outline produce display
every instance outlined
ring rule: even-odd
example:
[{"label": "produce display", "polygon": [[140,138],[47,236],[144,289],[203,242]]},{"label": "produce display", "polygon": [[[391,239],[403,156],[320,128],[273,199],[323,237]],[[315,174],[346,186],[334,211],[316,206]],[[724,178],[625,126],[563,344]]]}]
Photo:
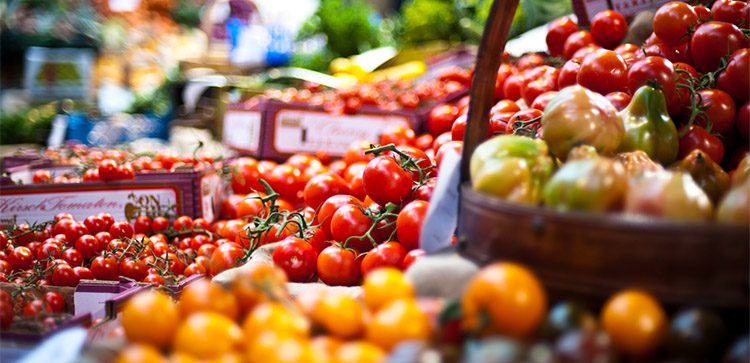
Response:
[{"label": "produce display", "polygon": [[[748,241],[734,241],[750,224],[750,20],[746,1],[718,0],[707,5],[663,1],[652,13],[628,19],[615,9],[599,11],[578,23],[569,16],[550,21],[543,36],[548,51],[519,54],[483,51],[499,60],[497,74],[482,80],[465,64],[430,69],[422,74],[361,73],[349,66],[352,86],[335,89],[307,81],[298,87],[266,88],[245,99],[232,83],[218,88],[216,144],[217,154],[196,137],[192,154],[185,139],[151,145],[147,139],[110,148],[68,144],[10,156],[3,160],[0,199],[0,348],[31,343],[36,350],[70,343],[60,331],[73,327],[86,332],[78,358],[83,361],[146,362],[721,362],[749,362],[748,308],[731,303],[745,291],[688,299],[637,279],[637,272],[610,265],[614,254],[623,261],[653,252],[637,241],[611,241],[604,232],[610,224],[635,239],[667,229],[697,231],[688,244],[678,232],[668,246],[680,246],[669,261],[653,261],[664,282],[683,288],[675,273],[693,278],[681,264],[702,250],[704,235],[728,236],[739,250]],[[382,20],[383,29],[377,30],[364,2],[324,0],[301,34],[314,40],[324,34],[330,42],[321,59],[348,56],[402,37],[409,43],[443,39],[475,39],[492,1],[408,0],[401,15]],[[513,33],[569,10],[567,2],[522,0],[513,22]],[[711,263],[735,266],[742,262],[728,257],[726,240],[715,242],[723,254],[707,256],[691,268],[715,278],[715,292],[739,279],[716,272]],[[17,117],[19,125],[27,118],[59,125],[54,102]],[[491,96],[493,105],[482,126],[468,115]],[[234,18],[226,20],[228,43],[241,41]],[[143,5],[176,13],[174,2],[147,1]],[[253,142],[229,145],[225,134],[247,135]],[[420,240],[428,235],[450,251],[430,254],[435,247]],[[442,161],[463,151],[470,155],[456,165]],[[114,77],[100,58],[101,83]],[[338,59],[327,65],[333,70],[355,61]],[[298,140],[306,149],[277,148]],[[139,10],[122,18],[142,22]],[[583,227],[588,221],[601,221],[605,228]],[[483,75],[489,67],[478,61],[476,74]],[[546,266],[546,255],[564,254]],[[168,96],[172,89],[163,84],[158,91]],[[443,222],[459,229],[441,232]],[[189,127],[176,138],[191,137]],[[274,115],[288,106],[285,118]],[[479,145],[475,137],[487,126]],[[358,122],[372,125],[346,129]]]}]

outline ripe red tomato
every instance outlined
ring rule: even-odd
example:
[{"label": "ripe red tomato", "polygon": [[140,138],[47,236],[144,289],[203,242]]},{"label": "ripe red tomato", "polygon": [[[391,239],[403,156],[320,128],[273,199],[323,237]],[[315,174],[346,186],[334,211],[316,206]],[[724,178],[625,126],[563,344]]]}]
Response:
[{"label": "ripe red tomato", "polygon": [[605,96],[615,107],[619,111],[623,110],[630,102],[632,98],[630,94],[623,92],[612,92]]},{"label": "ripe red tomato", "polygon": [[79,280],[74,271],[72,267],[68,264],[60,263],[54,267],[51,275],[49,281],[52,285],[59,286],[75,286],[78,284]]},{"label": "ripe red tomato", "polygon": [[23,246],[19,246],[14,248],[8,255],[8,261],[14,270],[23,270],[27,269],[31,267],[33,263],[33,255],[32,251],[28,248]]},{"label": "ripe red tomato", "polygon": [[106,249],[112,239],[111,235],[107,232],[100,232],[95,235],[95,236],[99,243],[99,249],[100,251]]},{"label": "ripe red tomato", "polygon": [[188,216],[180,216],[175,220],[173,224],[173,228],[177,231],[183,232],[184,231],[191,231],[193,228],[194,224],[192,218]]},{"label": "ripe red tomato", "polygon": [[611,49],[619,45],[626,35],[628,28],[627,23],[624,16],[618,12],[613,10],[605,10],[595,15],[592,20],[591,25],[591,33],[595,42],[605,48]]},{"label": "ripe red tomato", "polygon": [[81,266],[77,266],[73,268],[74,273],[80,282],[80,280],[91,280],[95,279],[94,275],[93,274],[89,268]]},{"label": "ripe red tomato", "polygon": [[542,66],[537,68],[542,70],[540,75],[528,83],[523,84],[522,89],[522,96],[527,105],[531,105],[538,96],[546,92],[558,90],[557,84],[559,75],[559,70],[549,66]]},{"label": "ripe red tomato", "polygon": [[361,262],[361,272],[363,277],[365,277],[371,272],[382,267],[392,267],[397,269],[401,269],[404,258],[408,252],[399,242],[391,241],[387,241],[375,247],[365,255]]},{"label": "ripe red tomato", "polygon": [[[530,130],[537,131],[541,126],[541,117],[543,116],[543,112],[537,109],[532,108],[530,109],[522,110],[517,112],[511,116],[508,122],[508,126],[506,130],[506,134],[512,134],[522,127]],[[521,124],[527,122],[531,122],[525,126]]]},{"label": "ripe red tomato", "polygon": [[48,170],[44,169],[40,169],[35,171],[32,176],[32,183],[50,183],[52,180],[51,174]]},{"label": "ripe red tomato", "polygon": [[98,216],[92,215],[84,219],[83,223],[87,228],[89,233],[94,235],[101,232],[108,230],[108,226],[106,225],[106,221]]},{"label": "ripe red tomato", "polygon": [[607,50],[599,50],[587,56],[583,61],[579,72],[577,76],[577,81],[580,85],[602,94],[627,90],[628,79],[627,75],[628,73],[627,66],[621,56],[613,51]]},{"label": "ripe red tomato", "polygon": [[148,266],[144,260],[134,259],[130,257],[124,257],[120,262],[118,269],[120,275],[130,278],[136,281],[141,281],[147,276],[148,272]]},{"label": "ripe red tomato", "polygon": [[523,74],[511,74],[506,80],[503,85],[503,97],[510,100],[515,101],[522,98],[522,90],[525,80]]},{"label": "ripe red tomato", "polygon": [[413,200],[417,200],[428,201],[430,200],[434,191],[437,181],[437,177],[432,177],[427,180],[424,184],[418,187],[412,195]]},{"label": "ripe red tomato", "polygon": [[581,67],[581,61],[576,59],[571,59],[566,62],[562,67],[558,76],[557,85],[559,90],[569,86],[577,84],[577,77]]},{"label": "ripe red tomato", "polygon": [[650,56],[634,63],[628,72],[628,88],[632,94],[636,92],[642,85],[655,83],[659,85],[664,94],[666,99],[670,99],[673,95],[675,91],[677,77],[672,62],[662,57]]},{"label": "ripe red tomato", "polygon": [[5,291],[0,289],[0,329],[4,330],[10,327],[12,323],[14,318],[13,305],[10,295]]},{"label": "ripe red tomato", "polygon": [[410,251],[409,251],[404,258],[402,266],[402,270],[405,271],[415,262],[425,256],[426,256],[426,252],[422,249],[415,249]]},{"label": "ripe red tomato", "polygon": [[57,292],[50,291],[45,293],[42,298],[45,303],[49,306],[50,312],[55,313],[62,313],[65,308],[65,302],[61,294]]},{"label": "ripe red tomato", "polygon": [[724,146],[720,139],[712,135],[703,128],[694,124],[689,127],[687,132],[679,141],[679,152],[678,157],[682,159],[693,150],[698,149],[704,152],[713,160],[717,163],[719,163],[723,160],[724,154]]},{"label": "ripe red tomato", "polygon": [[444,132],[449,131],[451,126],[459,114],[459,110],[456,106],[448,104],[439,104],[430,111],[427,122],[427,129],[431,135],[436,137]]},{"label": "ripe red tomato", "polygon": [[578,26],[573,20],[567,17],[563,17],[555,20],[549,24],[546,37],[545,39],[550,55],[554,57],[558,57],[562,55],[565,42],[570,35],[578,31]]},{"label": "ripe red tomato", "polygon": [[353,250],[343,248],[337,245],[331,245],[323,250],[319,255],[317,261],[317,272],[320,279],[328,285],[335,286],[354,286],[360,283],[361,277],[361,261]]},{"label": "ripe red tomato", "polygon": [[135,177],[135,172],[131,163],[127,162],[119,166],[118,167],[117,171],[118,175],[118,179],[123,180],[127,180],[134,179]]},{"label": "ripe red tomato", "polygon": [[443,156],[450,151],[457,153],[459,155],[461,155],[463,146],[463,141],[450,141],[442,146],[437,150],[435,158],[436,164],[438,167],[438,171],[441,164]]},{"label": "ripe red tomato", "polygon": [[154,285],[155,286],[162,286],[166,283],[163,277],[157,273],[148,273],[144,279],[143,278],[142,282]]},{"label": "ripe red tomato", "polygon": [[386,127],[380,137],[380,144],[383,145],[391,144],[400,145],[413,145],[416,138],[415,132],[410,127],[399,124],[393,124]]},{"label": "ripe red tomato", "polygon": [[548,91],[536,97],[531,104],[531,108],[543,111],[549,103],[558,93],[557,91]]},{"label": "ripe red tomato", "polygon": [[363,176],[363,185],[367,194],[372,200],[381,205],[385,205],[389,203],[399,204],[408,198],[411,193],[413,185],[413,181],[411,175],[400,166],[393,157],[379,156],[369,162],[364,171]]},{"label": "ripe red tomato", "polygon": [[738,112],[737,123],[737,130],[739,131],[739,135],[746,141],[750,138],[750,100],[743,105],[739,108]]},{"label": "ripe red tomato", "polygon": [[123,221],[113,223],[109,229],[110,235],[114,238],[132,238],[134,234],[133,226],[130,223]]},{"label": "ripe red tomato", "polygon": [[151,227],[152,231],[156,233],[163,232],[167,230],[170,224],[169,220],[167,218],[163,217],[155,217],[151,223]]},{"label": "ripe red tomato", "polygon": [[690,47],[693,64],[699,71],[706,72],[713,71],[719,67],[722,57],[732,53],[741,48],[747,47],[747,42],[741,30],[732,24],[715,21],[710,21],[698,26],[691,38]]},{"label": "ripe red tomato", "polygon": [[145,215],[137,217],[133,224],[134,232],[136,234],[152,234],[151,222],[151,218]]},{"label": "ripe red tomato", "polygon": [[115,257],[111,256],[97,256],[91,261],[90,269],[95,279],[99,280],[103,280],[118,281],[118,275],[119,266]]},{"label": "ripe red tomato", "polygon": [[34,318],[39,316],[43,314],[47,314],[51,312],[51,308],[44,300],[34,299],[34,300],[27,302],[22,309],[22,313],[24,317],[30,318]]},{"label": "ripe red tomato", "polygon": [[422,225],[425,217],[429,208],[429,202],[419,200],[415,200],[406,205],[399,213],[396,224],[396,229],[398,239],[408,251],[418,248]]},{"label": "ripe red tomato", "polygon": [[314,248],[306,241],[295,237],[288,237],[279,244],[279,245],[274,251],[272,257],[275,265],[281,268],[286,274],[289,281],[294,282],[308,282],[314,275],[316,271],[317,259],[317,254]]},{"label": "ripe red tomato", "polygon": [[574,53],[584,46],[594,43],[594,39],[590,32],[585,30],[580,30],[568,36],[565,42],[563,48],[563,58],[569,59],[573,57]]},{"label": "ripe red tomato", "polygon": [[679,1],[673,1],[661,6],[656,12],[653,21],[653,33],[667,45],[676,45],[688,40],[688,31],[698,23],[698,16],[694,10],[689,4]]},{"label": "ripe red tomato", "polygon": [[[517,73],[517,69],[511,65],[506,63],[504,63],[499,66],[495,82],[494,100],[500,100],[505,98],[504,91],[504,85],[507,79],[512,75]],[[468,112],[468,104],[464,107],[458,107],[458,112],[459,114]]]},{"label": "ripe red tomato", "polygon": [[209,262],[209,272],[212,277],[230,268],[236,267],[240,261],[238,260],[244,255],[243,251],[239,245],[233,242],[229,242],[221,245],[213,252]]},{"label": "ripe red tomato", "polygon": [[65,261],[71,266],[81,266],[83,262],[83,255],[77,250],[73,248],[70,248],[62,252],[63,253],[62,257],[64,261]]},{"label": "ripe red tomato", "polygon": [[[398,151],[409,156],[413,160],[414,160],[417,166],[423,170],[422,174],[421,176],[418,170],[411,171],[412,178],[415,182],[419,182],[421,178],[432,177],[435,173],[431,159],[427,156],[425,152],[415,147],[403,145],[398,147]],[[388,152],[384,155],[394,157],[399,162],[403,161],[402,160],[401,156],[395,153]]]},{"label": "ripe red tomato", "polygon": [[95,237],[87,234],[82,236],[77,239],[75,243],[75,247],[82,255],[84,259],[89,259],[97,255],[100,250],[99,246],[100,246],[99,240]]},{"label": "ripe red tomato", "polygon": [[365,215],[359,205],[347,204],[337,209],[331,219],[331,237],[335,240],[344,243],[348,243],[349,247],[356,249],[361,252],[365,252],[373,247],[372,242],[366,238],[355,238],[348,240],[351,237],[363,236],[373,225],[373,221]]},{"label": "ripe red tomato", "polygon": [[329,197],[339,194],[351,194],[351,191],[347,182],[339,175],[331,173],[326,173],[314,177],[307,183],[303,191],[305,204],[314,209],[318,209]]},{"label": "ripe red tomato", "polygon": [[117,180],[119,176],[118,165],[114,160],[110,159],[104,159],[98,163],[98,170],[99,178],[103,181],[108,181]]},{"label": "ripe red tomato", "polygon": [[734,131],[736,111],[736,106],[730,95],[723,91],[715,89],[708,89],[698,91],[700,102],[700,106],[706,114],[702,114],[696,119],[697,123],[707,129],[709,124],[711,132],[717,132],[725,136],[729,136]]},{"label": "ripe red tomato", "polygon": [[723,72],[721,72],[717,80],[716,87],[730,94],[739,105],[750,98],[750,49],[746,48],[736,50],[729,58],[727,66]]},{"label": "ripe red tomato", "polygon": [[252,158],[246,157],[241,157],[236,159],[228,166],[232,176],[231,181],[232,190],[237,194],[246,194],[252,192],[253,190],[262,191],[264,190],[263,186],[257,181],[261,178],[261,174],[258,168],[258,161]]},{"label": "ripe red tomato", "polygon": [[305,185],[305,182],[302,178],[302,173],[300,169],[291,165],[286,164],[282,164],[275,167],[268,176],[267,181],[272,188],[283,197],[293,200],[297,200],[297,193],[303,189]]},{"label": "ripe red tomato", "polygon": [[206,268],[202,265],[198,263],[192,263],[186,267],[183,273],[187,278],[187,276],[198,275],[205,275],[206,273]]},{"label": "ripe red tomato", "polygon": [[741,28],[748,28],[748,10],[746,1],[724,0],[719,0],[714,2],[711,8],[711,13],[713,17],[713,20],[725,22],[733,24]]}]

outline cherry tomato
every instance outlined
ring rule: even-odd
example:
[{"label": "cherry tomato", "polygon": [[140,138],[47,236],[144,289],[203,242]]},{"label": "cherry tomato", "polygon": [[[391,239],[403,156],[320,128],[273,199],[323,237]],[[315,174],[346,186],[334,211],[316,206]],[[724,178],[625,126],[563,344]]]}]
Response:
[{"label": "cherry tomato", "polygon": [[24,317],[31,318],[37,317],[43,314],[47,314],[51,312],[50,306],[43,300],[35,299],[25,304],[22,312]]},{"label": "cherry tomato", "polygon": [[90,269],[95,279],[99,280],[103,280],[118,281],[118,271],[119,267],[116,258],[112,256],[97,256],[91,261]]},{"label": "cherry tomato", "polygon": [[558,93],[557,91],[549,91],[539,95],[539,96],[534,99],[531,105],[531,108],[543,111],[549,103]]},{"label": "cherry tomato", "polygon": [[142,281],[148,274],[148,267],[145,261],[143,260],[134,259],[130,257],[124,257],[120,262],[118,269],[120,275],[130,278],[137,281]]},{"label": "cherry tomato", "polygon": [[675,45],[684,42],[688,39],[688,33],[691,28],[698,24],[698,16],[694,10],[689,4],[679,1],[673,1],[659,7],[654,16],[653,25],[653,33],[666,44]]},{"label": "cherry tomato", "polygon": [[581,30],[569,35],[564,44],[563,49],[563,58],[569,59],[573,57],[574,53],[584,46],[594,43],[594,39],[590,32],[585,30]]},{"label": "cherry tomato", "polygon": [[[512,75],[517,74],[517,69],[509,64],[504,63],[499,66],[495,83],[494,100],[500,100],[505,98],[504,91],[504,85],[507,79]],[[466,113],[468,110],[468,105],[463,109],[459,107],[458,110],[458,114]]]},{"label": "cherry tomato", "polygon": [[567,17],[563,17],[555,20],[549,24],[546,37],[545,39],[550,55],[554,57],[558,57],[562,55],[565,42],[570,35],[578,31],[578,26],[573,20]]},{"label": "cherry tomato", "polygon": [[350,194],[351,191],[347,182],[339,175],[330,173],[326,173],[314,177],[308,182],[303,191],[305,204],[314,209],[318,209],[329,197],[339,194]]},{"label": "cherry tomato", "polygon": [[117,171],[118,175],[118,179],[124,180],[128,180],[136,178],[135,177],[135,172],[132,165],[128,162],[126,162],[119,166],[118,167]]},{"label": "cherry tomato", "polygon": [[241,157],[234,160],[229,166],[232,177],[231,182],[232,190],[237,194],[246,194],[252,192],[253,190],[260,191],[264,190],[263,186],[257,181],[261,178],[261,174],[258,168],[258,161],[252,158],[246,157]]},{"label": "cherry tomato", "polygon": [[747,141],[750,137],[750,100],[743,105],[739,108],[738,113],[737,121],[736,123],[739,134],[743,139]]},{"label": "cherry tomato", "polygon": [[690,47],[693,64],[699,71],[706,72],[712,71],[718,68],[723,57],[732,53],[741,48],[747,47],[747,42],[741,30],[732,24],[715,21],[710,21],[698,26],[691,38]]},{"label": "cherry tomato", "polygon": [[535,132],[538,131],[541,126],[541,119],[543,112],[537,109],[532,108],[516,112],[516,113],[511,116],[508,122],[509,126],[506,130],[506,134],[512,134],[522,128]]},{"label": "cherry tomato", "polygon": [[409,251],[404,258],[401,270],[405,271],[415,262],[425,256],[426,256],[426,252],[422,249],[418,249],[420,248]]},{"label": "cherry tomato", "polygon": [[110,159],[104,159],[98,163],[98,170],[99,178],[103,181],[110,181],[117,180],[119,176],[118,165],[114,160]]},{"label": "cherry tomato", "polygon": [[730,94],[739,105],[750,98],[750,49],[746,48],[742,48],[732,53],[728,60],[727,67],[720,74],[717,80],[716,87]]},{"label": "cherry tomato", "polygon": [[562,89],[569,86],[577,84],[577,77],[581,67],[581,61],[576,59],[571,59],[566,62],[562,67],[559,74],[558,79],[558,89]]},{"label": "cherry tomato", "polygon": [[395,159],[385,156],[379,156],[368,163],[363,174],[363,182],[364,188],[368,196],[378,204],[383,205],[390,203],[398,204],[407,199],[412,190],[413,182],[411,175],[398,164]]},{"label": "cherry tomato", "polygon": [[8,261],[14,270],[23,270],[27,269],[31,267],[33,263],[33,254],[31,250],[26,247],[20,246],[13,249],[8,256]]},{"label": "cherry tomato", "polygon": [[723,0],[719,0],[714,2],[711,8],[711,13],[713,17],[713,20],[725,22],[733,24],[741,28],[748,28],[748,10],[746,1]]},{"label": "cherry tomato", "polygon": [[65,308],[65,302],[61,294],[57,292],[50,291],[45,293],[42,298],[47,305],[50,309],[50,312],[55,313],[62,313]]},{"label": "cherry tomato", "polygon": [[439,168],[442,161],[443,155],[449,152],[454,152],[460,156],[462,152],[463,142],[461,141],[450,141],[442,146],[437,150],[435,158],[436,164]]},{"label": "cherry tomato", "polygon": [[302,178],[302,173],[300,169],[288,164],[282,164],[275,167],[269,175],[267,181],[272,188],[284,198],[288,198],[293,200],[297,200],[297,193],[303,189],[305,185],[305,182]]},{"label": "cherry tomato", "polygon": [[729,136],[734,131],[736,111],[736,106],[730,95],[723,91],[715,89],[708,89],[698,91],[700,102],[700,107],[704,110],[704,114],[699,115],[697,119],[697,123],[707,129],[709,124],[711,125],[710,130],[713,132],[717,132],[725,136]]},{"label": "cherry tomato", "polygon": [[5,290],[0,290],[0,329],[4,330],[10,327],[13,321],[14,316],[13,309],[13,304],[10,296]]},{"label": "cherry tomato", "polygon": [[173,224],[173,228],[177,231],[183,232],[184,231],[192,231],[194,224],[192,218],[188,216],[180,216],[175,220]]},{"label": "cherry tomato", "polygon": [[238,244],[231,242],[220,245],[214,252],[213,252],[209,262],[209,272],[212,277],[223,271],[237,266],[241,257],[244,255],[243,251]]},{"label": "cherry tomato", "polygon": [[272,257],[275,265],[280,267],[286,274],[289,281],[294,282],[308,282],[312,278],[316,271],[317,261],[317,254],[314,248],[306,241],[295,237],[287,237],[274,251]]},{"label": "cherry tomato", "polygon": [[85,218],[83,222],[87,229],[90,234],[95,235],[100,232],[108,230],[108,226],[106,225],[106,221],[98,216],[92,215]]},{"label": "cherry tomato", "polygon": [[337,209],[331,219],[331,237],[335,240],[341,242],[346,242],[349,246],[358,250],[364,252],[372,248],[372,242],[366,238],[348,238],[362,236],[371,228],[373,221],[365,215],[359,205],[347,204]]},{"label": "cherry tomato", "polygon": [[520,74],[511,74],[506,80],[503,85],[503,97],[510,100],[514,101],[522,98],[522,91],[523,85],[525,81],[524,76]]},{"label": "cherry tomato", "polygon": [[113,223],[109,229],[110,235],[114,238],[132,238],[134,234],[133,226],[130,223],[123,221]]},{"label": "cherry tomato", "polygon": [[625,38],[628,28],[627,23],[624,16],[618,12],[613,10],[606,10],[601,12],[600,12],[593,17],[591,24],[591,33],[595,42],[605,48],[611,49],[617,46]]},{"label": "cherry tomato", "polygon": [[95,279],[94,275],[93,274],[89,268],[81,266],[77,266],[73,268],[74,273],[80,282],[80,280],[91,280]]},{"label": "cherry tomato", "polygon": [[451,126],[459,114],[459,110],[456,106],[448,104],[441,104],[434,107],[430,112],[427,121],[427,129],[431,135],[436,137],[444,132],[449,131]]},{"label": "cherry tomato", "polygon": [[366,277],[371,272],[379,268],[386,267],[392,267],[397,269],[401,269],[407,251],[401,243],[393,241],[387,241],[377,246],[365,254],[365,255],[361,262],[361,270],[362,276]]},{"label": "cherry tomato", "polygon": [[87,234],[82,236],[77,239],[75,243],[75,247],[82,255],[84,259],[89,259],[97,255],[100,250],[99,246],[100,246],[99,240],[95,237]]},{"label": "cherry tomato", "polygon": [[668,60],[664,58],[655,56],[651,56],[634,63],[628,72],[628,88],[632,94],[636,92],[641,86],[655,82],[664,93],[665,96],[668,100],[675,91],[677,77],[672,63]]},{"label": "cherry tomato", "polygon": [[332,245],[327,247],[319,254],[317,262],[317,272],[320,279],[328,285],[335,286],[353,286],[359,284],[361,277],[360,266],[361,262],[354,251],[343,248],[337,245]]},{"label": "cherry tomato", "polygon": [[632,290],[627,290],[617,294],[610,298],[602,309],[601,320],[603,326],[615,345],[621,350],[632,355],[643,355],[656,350],[664,339],[667,327],[667,318],[660,304],[651,296],[640,291]]},{"label": "cherry tomato", "polygon": [[152,234],[151,222],[151,218],[147,216],[143,215],[136,218],[133,224],[134,232],[136,234]]},{"label": "cherry tomato", "polygon": [[50,183],[52,180],[51,174],[48,170],[44,169],[40,169],[35,171],[32,176],[32,183],[36,184],[39,183]]},{"label": "cherry tomato", "polygon": [[429,202],[419,200],[408,203],[399,213],[396,224],[397,237],[407,250],[412,250],[418,248],[421,229],[425,217],[429,208]]},{"label": "cherry tomato", "polygon": [[548,66],[541,66],[536,69],[543,69],[540,75],[530,82],[522,86],[522,96],[527,105],[531,105],[536,98],[543,93],[557,90],[557,84],[560,71],[558,69]]},{"label": "cherry tomato", "polygon": [[678,158],[681,159],[688,155],[693,150],[698,149],[703,151],[717,163],[719,163],[723,160],[724,154],[724,146],[720,139],[712,135],[703,128],[697,125],[693,124],[689,128],[685,135],[680,138],[679,143],[679,151]]},{"label": "cherry tomato", "polygon": [[185,276],[200,275],[205,275],[207,271],[205,267],[199,263],[192,263],[186,267],[183,273]]},{"label": "cherry tomato", "polygon": [[627,76],[628,71],[625,63],[621,56],[612,51],[606,50],[598,50],[584,58],[579,72],[577,76],[577,81],[580,85],[602,94],[606,94],[611,92],[627,90],[628,77]]},{"label": "cherry tomato", "polygon": [[151,228],[154,233],[163,232],[167,230],[170,224],[169,220],[167,218],[163,217],[156,217],[152,220],[151,224]]},{"label": "cherry tomato", "polygon": [[52,274],[49,280],[52,285],[59,286],[75,286],[78,284],[79,280],[74,270],[69,264],[61,264],[56,265],[53,269]]}]

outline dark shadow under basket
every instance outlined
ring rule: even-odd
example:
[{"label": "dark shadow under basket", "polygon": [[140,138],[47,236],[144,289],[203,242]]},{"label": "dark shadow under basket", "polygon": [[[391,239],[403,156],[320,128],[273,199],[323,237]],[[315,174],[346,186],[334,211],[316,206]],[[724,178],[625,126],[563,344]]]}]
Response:
[{"label": "dark shadow under basket", "polygon": [[473,191],[469,184],[463,184],[459,216],[460,235],[459,250],[465,256],[482,264],[498,260],[512,260],[526,265],[538,275],[547,289],[557,296],[600,300],[623,288],[635,287],[645,289],[667,304],[692,305],[721,308],[748,308],[750,285],[750,231],[747,226],[726,226],[713,223],[684,223],[661,220],[631,220],[619,215],[559,212],[545,208],[515,205]]}]

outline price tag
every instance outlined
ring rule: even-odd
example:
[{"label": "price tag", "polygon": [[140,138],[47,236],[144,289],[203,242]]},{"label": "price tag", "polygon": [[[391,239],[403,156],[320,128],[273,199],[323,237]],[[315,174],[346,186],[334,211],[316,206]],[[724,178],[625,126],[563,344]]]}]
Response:
[{"label": "price tag", "polygon": [[260,143],[261,119],[261,113],[256,111],[249,111],[227,110],[224,118],[224,122],[222,134],[222,141],[225,145],[249,152],[255,152],[259,149]]},{"label": "price tag", "polygon": [[455,151],[449,150],[443,157],[441,164],[437,182],[430,204],[420,235],[420,247],[428,253],[433,253],[443,249],[451,245],[451,238],[455,232],[457,226],[460,172],[460,164],[461,158]]}]

